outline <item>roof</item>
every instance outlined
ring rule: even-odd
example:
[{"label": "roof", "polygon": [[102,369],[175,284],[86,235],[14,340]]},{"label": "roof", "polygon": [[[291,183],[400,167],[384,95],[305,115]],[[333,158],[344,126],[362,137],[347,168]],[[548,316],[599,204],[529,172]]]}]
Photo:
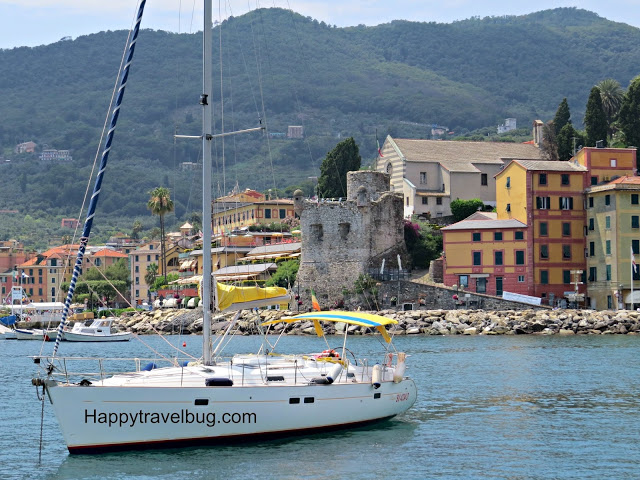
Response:
[{"label": "roof", "polygon": [[640,176],[623,176],[616,179],[610,181],[609,184],[625,184],[640,185]]},{"label": "roof", "polygon": [[482,220],[474,219],[466,219],[441,229],[442,230],[459,230],[482,229],[491,229],[514,228],[525,228],[527,225],[515,219],[507,219],[503,220],[491,219]]},{"label": "roof", "polygon": [[92,256],[97,257],[107,257],[124,258],[128,258],[128,255],[123,253],[112,250],[108,248],[104,248],[92,254]]},{"label": "roof", "polygon": [[255,264],[237,265],[225,267],[218,270],[214,272],[216,277],[224,275],[258,274],[263,273],[270,270],[276,269],[277,265],[274,263],[265,263],[261,264]]},{"label": "roof", "polygon": [[291,253],[295,252],[300,251],[301,247],[301,242],[296,242],[294,243],[280,243],[256,247],[251,250],[247,255],[248,256],[261,255],[277,253]]},{"label": "roof", "polygon": [[588,171],[586,167],[577,164],[569,161],[552,161],[540,160],[518,159],[512,160],[528,170],[537,171],[556,171],[569,172],[573,171],[578,172],[583,172]]},{"label": "roof", "polygon": [[404,139],[392,139],[408,162],[428,162],[439,163],[450,171],[465,171],[474,172],[478,170],[470,164],[476,163],[485,164],[503,164],[507,161],[516,158],[541,158],[540,150],[536,146],[529,144],[498,142],[476,142]]},{"label": "roof", "polygon": [[610,182],[596,186],[592,186],[587,189],[587,193],[595,193],[604,191],[619,190],[629,190],[636,191],[640,190],[640,176],[623,176],[610,181]]}]

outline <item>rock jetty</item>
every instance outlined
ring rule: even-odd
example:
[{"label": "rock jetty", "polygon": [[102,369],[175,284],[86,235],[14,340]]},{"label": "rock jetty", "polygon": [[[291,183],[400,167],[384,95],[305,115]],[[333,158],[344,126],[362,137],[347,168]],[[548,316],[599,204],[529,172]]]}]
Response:
[{"label": "rock jetty", "polygon": [[[420,310],[406,311],[385,310],[372,313],[396,319],[399,324],[390,326],[389,330],[396,335],[505,335],[528,334],[549,335],[638,334],[640,330],[640,312],[632,311],[554,310],[489,311],[477,310]],[[140,334],[160,333],[165,334],[197,334],[202,332],[203,321],[201,308],[193,310],[171,309],[131,313],[119,318],[117,325],[120,329]],[[290,311],[265,310],[258,313],[245,311],[237,324],[240,333],[246,335],[259,333],[256,324],[258,314],[261,322],[297,314]],[[280,333],[284,327],[287,334],[316,335],[312,322],[301,322],[294,324],[277,324],[271,327],[275,333]],[[343,334],[346,327],[349,334],[360,335],[377,333],[369,328],[339,323],[324,325],[325,334]],[[233,315],[225,315],[212,318],[212,328],[215,333],[223,332],[228,326]]]}]

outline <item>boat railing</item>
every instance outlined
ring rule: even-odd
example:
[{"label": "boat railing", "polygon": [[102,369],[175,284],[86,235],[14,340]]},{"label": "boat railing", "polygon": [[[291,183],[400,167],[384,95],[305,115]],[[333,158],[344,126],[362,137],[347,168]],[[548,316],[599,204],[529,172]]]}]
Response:
[{"label": "boat railing", "polygon": [[[82,380],[102,380],[113,375],[137,373],[161,367],[184,366],[195,360],[191,357],[176,357],[166,358],[150,357],[146,358],[142,357],[120,357],[116,358],[100,357],[90,357],[32,356],[34,363],[40,365],[44,375],[56,379],[64,379],[66,383],[76,383]],[[51,364],[54,368],[49,372]]]}]

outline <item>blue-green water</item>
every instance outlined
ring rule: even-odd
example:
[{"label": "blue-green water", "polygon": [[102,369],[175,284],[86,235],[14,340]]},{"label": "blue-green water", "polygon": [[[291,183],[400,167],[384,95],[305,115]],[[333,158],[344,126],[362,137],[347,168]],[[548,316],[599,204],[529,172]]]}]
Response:
[{"label": "blue-green water", "polygon": [[[252,479],[256,478],[299,479],[420,479],[425,478],[448,479],[640,479],[640,336],[595,336],[563,337],[519,336],[458,337],[397,337],[397,348],[410,353],[408,374],[416,380],[419,400],[408,413],[384,424],[348,432],[304,437],[257,445],[123,453],[94,456],[69,456],[49,404],[45,404],[42,464],[38,464],[41,405],[30,382],[36,368],[26,356],[39,353],[41,346],[37,341],[0,341],[0,396],[3,406],[0,418],[0,479]],[[149,356],[147,348],[137,341],[121,344],[61,344],[60,355]],[[350,348],[361,354],[378,351],[378,337],[349,337]],[[305,337],[289,337],[282,340],[281,347],[300,351],[318,349],[317,340]],[[200,349],[201,337],[175,337],[169,339],[178,346],[186,339],[188,351],[195,354]],[[254,351],[260,341],[255,337],[240,337],[236,340],[239,351]],[[166,353],[168,346],[159,338],[144,337],[145,342]],[[48,344],[44,351],[50,353],[52,345]]]}]

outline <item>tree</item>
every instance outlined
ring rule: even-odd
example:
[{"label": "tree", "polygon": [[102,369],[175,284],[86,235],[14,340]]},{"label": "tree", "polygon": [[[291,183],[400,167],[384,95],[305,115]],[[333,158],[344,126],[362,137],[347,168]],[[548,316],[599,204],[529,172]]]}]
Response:
[{"label": "tree", "polygon": [[169,189],[164,187],[157,187],[149,193],[150,197],[147,203],[147,208],[151,211],[153,215],[158,215],[160,220],[161,259],[165,281],[167,277],[166,252],[165,241],[165,234],[164,215],[173,211],[174,209],[174,204],[170,197]]},{"label": "tree", "polygon": [[566,98],[563,98],[556,112],[555,116],[553,120],[554,129],[554,133],[557,135],[563,127],[567,124],[571,124],[569,106]]},{"label": "tree", "polygon": [[299,260],[289,260],[281,263],[276,271],[265,283],[266,286],[278,286],[286,288],[291,288],[295,283],[297,274],[299,267]]},{"label": "tree", "polygon": [[144,229],[143,228],[142,223],[138,220],[136,220],[133,224],[132,229],[131,238],[137,240],[139,237],[140,232]]},{"label": "tree", "polygon": [[144,280],[149,289],[155,282],[158,271],[158,266],[156,263],[152,263],[147,266],[147,268],[146,272],[144,276]]},{"label": "tree", "polygon": [[479,199],[471,199],[467,200],[457,199],[452,201],[450,207],[454,218],[454,222],[460,221],[466,218],[476,212],[480,210],[484,207],[484,203]]},{"label": "tree", "polygon": [[624,92],[618,81],[610,78],[602,81],[596,85],[599,88],[602,102],[602,106],[607,120],[609,137],[612,137],[615,132],[614,123],[617,118],[624,96]]},{"label": "tree", "polygon": [[624,135],[625,141],[627,146],[640,146],[640,76],[636,76],[631,82],[622,102],[621,108],[618,116],[620,128]]},{"label": "tree", "polygon": [[442,236],[439,231],[435,231],[429,226],[420,222],[416,223],[405,220],[404,227],[404,238],[413,266],[417,268],[428,268],[431,261],[437,258],[442,254],[443,244]]},{"label": "tree", "polygon": [[543,125],[542,132],[542,142],[540,146],[541,155],[543,159],[550,161],[558,161],[558,147],[554,124],[552,120]]},{"label": "tree", "polygon": [[557,136],[557,147],[558,159],[561,161],[568,161],[574,156],[574,145],[577,149],[578,146],[584,145],[584,137],[569,123],[562,128]]},{"label": "tree", "polygon": [[321,175],[318,180],[318,190],[321,196],[326,198],[341,197],[346,197],[347,186],[346,181],[347,172],[359,170],[361,165],[361,157],[359,153],[359,149],[352,136],[337,144],[335,148],[329,152],[320,167]]},{"label": "tree", "polygon": [[605,113],[603,109],[600,91],[598,87],[592,87],[586,107],[585,119],[584,119],[586,134],[586,146],[595,147],[598,141],[603,141],[603,146],[607,147],[607,141],[608,125]]}]

